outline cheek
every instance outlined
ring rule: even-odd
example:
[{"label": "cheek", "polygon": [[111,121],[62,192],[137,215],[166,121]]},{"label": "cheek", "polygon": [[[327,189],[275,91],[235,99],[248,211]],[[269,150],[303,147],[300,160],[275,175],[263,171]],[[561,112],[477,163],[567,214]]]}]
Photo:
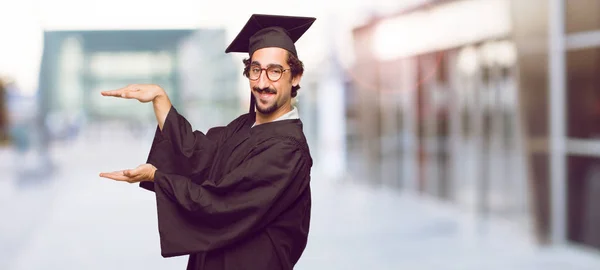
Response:
[{"label": "cheek", "polygon": [[286,95],[290,95],[291,91],[291,87],[292,85],[288,82],[284,82],[277,85],[278,92],[280,92],[282,96]]},{"label": "cheek", "polygon": [[272,87],[276,89],[277,93],[277,95],[280,97],[285,95],[283,94],[285,94],[283,90],[285,89],[285,86],[281,84],[278,82],[272,85]]}]

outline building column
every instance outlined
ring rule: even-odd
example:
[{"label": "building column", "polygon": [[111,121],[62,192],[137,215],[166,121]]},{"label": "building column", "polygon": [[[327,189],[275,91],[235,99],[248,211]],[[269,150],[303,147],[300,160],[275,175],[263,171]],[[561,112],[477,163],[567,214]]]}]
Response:
[{"label": "building column", "polygon": [[550,173],[551,195],[551,239],[553,244],[563,244],[567,241],[566,236],[567,213],[566,212],[566,166],[565,143],[565,79],[566,75],[565,64],[565,35],[564,4],[565,0],[551,0],[549,4],[549,33],[548,37],[549,55],[549,96],[550,148]]}]

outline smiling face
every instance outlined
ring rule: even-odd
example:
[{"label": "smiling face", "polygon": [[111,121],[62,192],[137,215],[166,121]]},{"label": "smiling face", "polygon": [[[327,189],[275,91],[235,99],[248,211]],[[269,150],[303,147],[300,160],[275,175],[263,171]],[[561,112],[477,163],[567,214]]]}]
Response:
[{"label": "smiling face", "polygon": [[[300,75],[293,79],[288,63],[287,65],[288,52],[284,49],[272,47],[260,49],[254,52],[251,59],[250,73],[254,72],[256,73],[260,72],[260,76],[255,80],[249,80],[251,90],[256,100],[256,108],[257,112],[265,116],[274,115],[281,115],[291,110],[291,92],[292,86],[297,86],[300,79]],[[269,68],[272,68],[269,75],[273,79],[277,75],[277,71],[281,71],[281,77],[275,81],[270,80],[267,74]]]}]

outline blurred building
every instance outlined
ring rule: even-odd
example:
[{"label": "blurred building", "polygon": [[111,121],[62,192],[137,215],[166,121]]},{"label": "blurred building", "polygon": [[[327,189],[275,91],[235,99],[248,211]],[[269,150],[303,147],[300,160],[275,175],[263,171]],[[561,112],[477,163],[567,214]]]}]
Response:
[{"label": "blurred building", "polygon": [[4,81],[0,78],[0,145],[6,144],[9,140],[9,124],[8,107],[7,103],[8,99],[8,94],[5,85]]},{"label": "blurred building", "polygon": [[102,97],[99,91],[117,89],[133,83],[151,83],[161,85],[167,92],[173,104],[184,114],[189,116],[189,121],[201,131],[217,124],[223,124],[237,116],[240,110],[237,89],[238,79],[240,72],[233,63],[233,58],[223,53],[226,42],[225,29],[174,29],[172,30],[140,30],[46,31],[44,35],[44,50],[40,73],[40,84],[39,99],[40,109],[44,117],[42,125],[47,127],[47,133],[45,137],[49,139],[67,137],[76,129],[84,123],[94,123],[110,121],[125,121],[133,129],[156,124],[152,107],[138,102]]},{"label": "blurred building", "polygon": [[426,1],[393,14],[377,17],[353,30],[355,61],[349,73],[352,81],[347,108],[348,146],[351,156],[366,156],[365,162],[349,161],[352,173],[372,184],[383,185],[440,199],[482,217],[493,216],[506,220],[532,235],[541,243],[549,242],[579,244],[600,248],[600,216],[598,211],[600,194],[600,148],[598,121],[600,117],[600,14],[600,2],[595,0],[564,1],[560,0],[455,0],[451,1]]}]

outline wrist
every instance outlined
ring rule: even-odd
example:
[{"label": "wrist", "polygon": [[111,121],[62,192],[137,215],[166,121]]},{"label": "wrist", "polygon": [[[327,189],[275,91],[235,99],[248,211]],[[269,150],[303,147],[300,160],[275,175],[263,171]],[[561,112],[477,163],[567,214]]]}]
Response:
[{"label": "wrist", "polygon": [[156,95],[153,100],[153,104],[155,108],[160,109],[170,109],[171,105],[170,101],[166,93],[167,92],[162,91]]},{"label": "wrist", "polygon": [[151,167],[150,180],[153,181],[155,180],[155,176],[157,169],[154,165],[151,165]]},{"label": "wrist", "polygon": [[165,99],[167,95],[166,96],[166,92],[162,88],[158,87],[157,88],[155,95],[153,99],[153,101],[160,101]]}]

